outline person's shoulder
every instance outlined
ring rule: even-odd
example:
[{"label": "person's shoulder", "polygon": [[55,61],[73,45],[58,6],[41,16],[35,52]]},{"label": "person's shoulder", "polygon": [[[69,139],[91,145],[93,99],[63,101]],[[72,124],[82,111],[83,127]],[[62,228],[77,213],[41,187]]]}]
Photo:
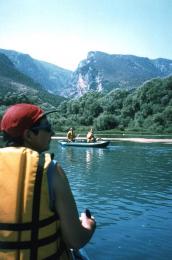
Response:
[{"label": "person's shoulder", "polygon": [[50,160],[52,161],[50,162],[48,170],[52,172],[53,172],[53,174],[54,178],[58,179],[60,178],[64,179],[62,178],[66,179],[66,175],[61,165],[58,161],[53,159],[54,160]]},{"label": "person's shoulder", "polygon": [[59,179],[63,179],[62,180],[66,179],[66,175],[60,163],[58,162],[57,161],[55,169],[56,173],[56,177]]},{"label": "person's shoulder", "polygon": [[57,163],[55,168],[55,172],[53,180],[53,188],[56,194],[65,194],[66,190],[68,189],[69,183],[66,175],[63,169],[60,164],[61,163]]}]

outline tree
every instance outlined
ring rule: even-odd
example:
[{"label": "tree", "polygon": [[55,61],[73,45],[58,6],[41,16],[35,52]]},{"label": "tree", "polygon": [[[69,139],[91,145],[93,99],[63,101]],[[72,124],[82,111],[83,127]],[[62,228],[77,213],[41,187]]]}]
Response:
[{"label": "tree", "polygon": [[110,114],[101,114],[96,120],[95,118],[94,124],[94,128],[96,128],[98,130],[103,130],[112,129],[118,126],[118,121],[116,117]]}]

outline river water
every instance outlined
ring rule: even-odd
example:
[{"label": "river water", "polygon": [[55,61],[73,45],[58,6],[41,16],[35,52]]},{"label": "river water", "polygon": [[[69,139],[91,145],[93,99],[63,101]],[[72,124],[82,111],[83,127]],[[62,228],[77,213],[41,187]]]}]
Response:
[{"label": "river water", "polygon": [[68,177],[79,211],[82,212],[85,208],[89,208],[96,219],[97,223],[97,228],[92,240],[86,245],[85,249],[91,260],[119,260],[125,260],[158,259],[167,260],[172,259],[172,159],[172,145],[164,144],[150,144],[121,142],[111,143],[108,148],[101,149],[95,148],[65,147],[61,147],[58,142],[54,140],[51,145],[51,151],[55,153],[55,158],[60,162]]},{"label": "river water", "polygon": [[97,229],[91,241],[86,245],[85,249],[91,260],[168,260],[172,259],[172,145],[159,143],[149,144],[126,142],[119,142],[111,143],[109,147],[104,149],[94,148],[66,147],[61,147],[57,141],[53,139],[50,151],[55,153],[55,159],[59,161],[64,169],[68,177],[79,211],[82,212],[85,208],[89,208],[97,221]]}]

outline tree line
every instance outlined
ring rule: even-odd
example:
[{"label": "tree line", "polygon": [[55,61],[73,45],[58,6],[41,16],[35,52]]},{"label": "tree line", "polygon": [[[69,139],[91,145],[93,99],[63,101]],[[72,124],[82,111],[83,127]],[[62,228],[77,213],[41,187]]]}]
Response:
[{"label": "tree line", "polygon": [[[54,127],[55,131],[65,131],[70,127],[82,130],[92,127],[99,131],[111,130],[112,129],[120,131],[138,131],[156,133],[172,133],[172,76],[164,79],[157,78],[147,82],[139,88],[131,90],[125,90],[115,89],[108,93],[108,94],[96,92],[90,92],[77,99],[66,100],[60,103],[57,107],[52,100],[52,104],[59,112],[51,115],[51,120]],[[5,100],[1,99],[0,101],[2,104],[0,114],[2,114],[7,105],[10,103],[10,95]],[[32,97],[24,97],[27,102],[35,104],[35,100],[32,100]],[[42,103],[42,108],[46,109],[46,105]],[[17,101],[13,103],[17,103]]]}]

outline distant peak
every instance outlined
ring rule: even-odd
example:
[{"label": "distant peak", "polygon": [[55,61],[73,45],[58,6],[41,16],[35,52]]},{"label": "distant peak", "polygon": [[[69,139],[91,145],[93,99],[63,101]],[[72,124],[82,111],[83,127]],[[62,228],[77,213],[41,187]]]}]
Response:
[{"label": "distant peak", "polygon": [[109,55],[109,54],[104,52],[98,51],[92,51],[88,52],[87,58],[91,58],[91,57],[99,55],[100,56],[101,55],[105,56],[103,55]]}]

